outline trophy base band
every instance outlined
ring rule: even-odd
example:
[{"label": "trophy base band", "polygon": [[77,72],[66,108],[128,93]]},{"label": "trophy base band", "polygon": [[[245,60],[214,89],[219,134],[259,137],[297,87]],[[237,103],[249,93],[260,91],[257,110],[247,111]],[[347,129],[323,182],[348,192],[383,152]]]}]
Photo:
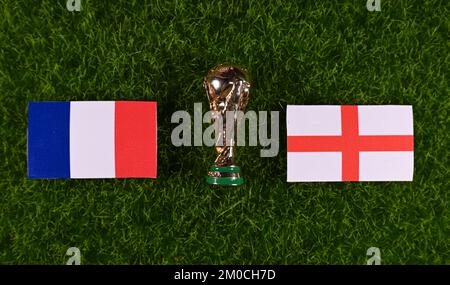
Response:
[{"label": "trophy base band", "polygon": [[235,186],[241,185],[245,182],[244,178],[240,177],[240,168],[236,166],[211,166],[208,172],[208,176],[205,177],[208,184],[216,185]]}]

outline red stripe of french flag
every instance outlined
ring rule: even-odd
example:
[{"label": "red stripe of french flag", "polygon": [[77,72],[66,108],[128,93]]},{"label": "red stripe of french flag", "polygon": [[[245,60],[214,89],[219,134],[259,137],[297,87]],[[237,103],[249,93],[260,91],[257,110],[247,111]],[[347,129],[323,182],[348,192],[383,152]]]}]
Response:
[{"label": "red stripe of french flag", "polygon": [[132,177],[151,177],[156,178],[157,174],[157,145],[156,102],[127,102],[117,101],[115,104],[115,172],[117,178]]}]

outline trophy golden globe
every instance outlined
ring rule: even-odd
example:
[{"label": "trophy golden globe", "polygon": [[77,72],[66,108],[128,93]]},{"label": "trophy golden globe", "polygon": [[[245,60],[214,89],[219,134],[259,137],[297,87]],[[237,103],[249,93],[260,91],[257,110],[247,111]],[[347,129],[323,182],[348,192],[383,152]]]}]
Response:
[{"label": "trophy golden globe", "polygon": [[236,132],[238,121],[237,111],[244,111],[248,101],[250,84],[245,70],[239,68],[231,65],[219,65],[210,70],[204,80],[204,87],[206,90],[209,101],[211,112],[211,121],[215,129],[215,148],[216,158],[213,166],[210,167],[206,179],[209,184],[220,185],[230,185],[234,186],[243,184],[245,180],[241,177],[240,168],[235,165],[236,142],[234,134]]}]

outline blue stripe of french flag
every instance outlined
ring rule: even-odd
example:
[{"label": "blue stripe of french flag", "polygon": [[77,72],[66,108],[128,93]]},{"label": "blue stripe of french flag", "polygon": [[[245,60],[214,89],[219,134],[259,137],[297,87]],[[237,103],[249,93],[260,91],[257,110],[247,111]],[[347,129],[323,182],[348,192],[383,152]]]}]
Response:
[{"label": "blue stripe of french flag", "polygon": [[156,178],[157,169],[156,116],[156,102],[120,101],[82,101],[78,102],[30,102],[28,110],[28,178],[123,178],[127,177]]}]

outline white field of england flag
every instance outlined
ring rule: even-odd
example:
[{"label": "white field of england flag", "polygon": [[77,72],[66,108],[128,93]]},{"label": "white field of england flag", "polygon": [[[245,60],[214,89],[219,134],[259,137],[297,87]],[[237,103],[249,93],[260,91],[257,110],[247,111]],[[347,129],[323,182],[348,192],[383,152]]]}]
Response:
[{"label": "white field of england flag", "polygon": [[348,105],[338,106],[332,105],[310,106],[288,105],[287,110],[287,182],[339,181],[413,181],[414,155],[413,114],[412,106],[406,105],[368,105],[358,106]]}]

